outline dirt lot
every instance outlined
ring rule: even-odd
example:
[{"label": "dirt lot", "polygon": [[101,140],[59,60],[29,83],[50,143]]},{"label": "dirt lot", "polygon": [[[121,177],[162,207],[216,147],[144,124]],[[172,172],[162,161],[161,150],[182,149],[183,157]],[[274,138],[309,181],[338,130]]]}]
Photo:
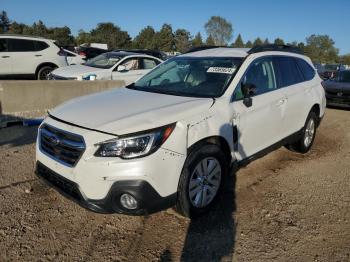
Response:
[{"label": "dirt lot", "polygon": [[13,127],[0,130],[0,261],[30,260],[87,261],[127,261],[176,261],[180,260],[223,261],[350,261],[350,111],[329,109],[319,130],[312,152],[306,155],[292,153],[283,148],[253,163],[237,172],[235,181],[231,181],[219,205],[210,215],[192,222],[179,216],[171,209],[145,217],[131,217],[120,215],[100,215],[85,210],[66,199],[36,179],[34,173],[34,144],[36,132],[35,128],[21,127]]}]

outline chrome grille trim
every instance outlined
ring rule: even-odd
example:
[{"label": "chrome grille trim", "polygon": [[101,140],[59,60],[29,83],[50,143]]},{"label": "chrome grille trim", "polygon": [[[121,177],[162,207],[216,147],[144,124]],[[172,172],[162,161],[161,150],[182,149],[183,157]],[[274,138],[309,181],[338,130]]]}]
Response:
[{"label": "chrome grille trim", "polygon": [[83,137],[80,135],[74,134],[54,127],[47,124],[45,124],[39,128],[39,145],[40,151],[49,157],[64,165],[69,167],[73,167],[77,164],[85,150],[86,146]]}]

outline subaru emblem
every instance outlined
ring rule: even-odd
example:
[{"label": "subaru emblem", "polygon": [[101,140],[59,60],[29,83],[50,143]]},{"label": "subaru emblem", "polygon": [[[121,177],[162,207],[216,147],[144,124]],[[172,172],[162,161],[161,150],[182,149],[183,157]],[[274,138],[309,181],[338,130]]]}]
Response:
[{"label": "subaru emblem", "polygon": [[51,144],[56,145],[58,145],[60,142],[59,138],[55,136],[50,136],[49,139],[51,143]]}]

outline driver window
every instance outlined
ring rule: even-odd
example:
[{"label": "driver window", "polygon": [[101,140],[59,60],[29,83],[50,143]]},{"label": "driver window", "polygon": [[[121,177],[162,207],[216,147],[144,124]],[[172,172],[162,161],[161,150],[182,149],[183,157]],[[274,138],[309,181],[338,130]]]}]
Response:
[{"label": "driver window", "polygon": [[125,66],[127,71],[134,70],[138,70],[139,68],[139,59],[137,58],[130,58],[132,59],[128,59],[120,64],[121,65]]},{"label": "driver window", "polygon": [[234,100],[238,100],[244,98],[241,90],[241,83],[246,84],[253,84],[256,88],[256,95],[262,94],[277,89],[276,77],[273,60],[272,58],[262,58],[264,59],[259,59],[252,63],[238,85],[235,90],[234,96]]}]

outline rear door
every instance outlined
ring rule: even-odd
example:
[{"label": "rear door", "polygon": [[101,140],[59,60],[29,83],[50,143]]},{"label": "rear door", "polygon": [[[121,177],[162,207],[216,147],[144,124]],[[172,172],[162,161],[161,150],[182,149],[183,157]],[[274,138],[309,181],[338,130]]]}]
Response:
[{"label": "rear door", "polygon": [[38,58],[34,55],[35,49],[35,44],[33,40],[21,39],[12,38],[8,40],[9,46],[9,54],[12,60],[13,70],[13,74],[34,74],[35,72]]},{"label": "rear door", "polygon": [[285,115],[282,125],[283,129],[282,128],[281,132],[285,138],[300,130],[304,125],[305,121],[304,116],[308,106],[306,97],[310,91],[310,84],[304,80],[304,76],[299,68],[297,64],[296,58],[287,56],[281,56],[275,58],[277,67],[278,74],[279,86],[284,93],[286,97],[286,102],[284,115]]},{"label": "rear door", "polygon": [[[269,147],[282,139],[281,133],[285,100],[284,94],[282,90],[278,89],[277,78],[274,61],[272,57],[265,57],[254,60],[242,78],[234,93],[233,104],[234,109],[233,124],[237,133],[235,141],[235,154],[238,161],[249,157],[260,151]],[[256,87],[256,93],[252,97],[252,106],[248,107],[243,104],[243,97],[240,86],[242,82],[252,84]]]},{"label": "rear door", "polygon": [[8,39],[2,38],[0,38],[0,75],[7,75],[12,74],[12,59],[8,51]]}]

